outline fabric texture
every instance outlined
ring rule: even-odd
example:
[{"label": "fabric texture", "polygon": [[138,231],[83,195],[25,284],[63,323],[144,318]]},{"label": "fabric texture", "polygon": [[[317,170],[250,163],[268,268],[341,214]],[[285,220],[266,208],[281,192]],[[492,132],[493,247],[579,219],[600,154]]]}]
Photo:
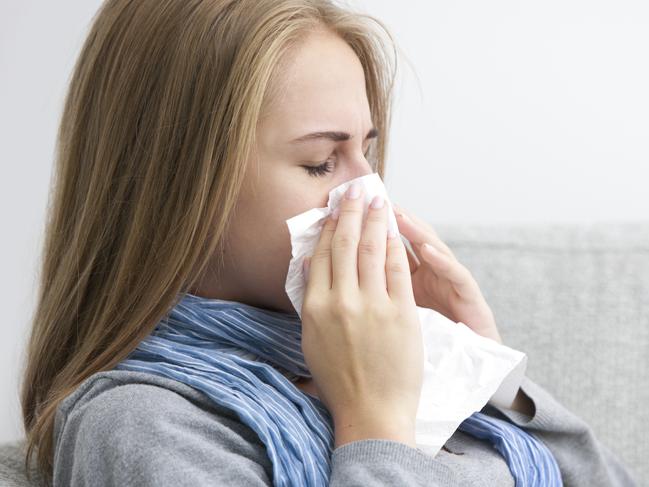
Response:
[{"label": "fabric texture", "polygon": [[[178,380],[202,391],[219,404],[234,409],[240,419],[258,433],[268,452],[274,467],[274,486],[329,485],[330,461],[334,440],[332,420],[325,406],[316,398],[302,392],[273,366],[277,366],[295,376],[310,377],[301,349],[301,322],[298,315],[272,311],[233,301],[205,298],[188,293],[182,297],[155,329],[116,369],[146,372]],[[541,441],[514,425],[476,412],[459,426],[461,430],[492,443],[505,458],[518,486],[562,486],[559,469],[551,453]]]},{"label": "fabric texture", "polygon": [[[233,411],[217,404],[202,392],[178,381],[146,373],[120,370],[111,370],[94,374],[61,403],[57,411],[55,426],[56,445],[54,486],[80,487],[136,486],[140,487],[217,486],[272,486],[273,466],[257,433],[241,422]],[[514,487],[514,480],[504,458],[486,442],[457,430],[435,457],[400,442],[376,439],[356,441],[337,447],[332,454],[330,487],[447,486]],[[595,438],[589,426],[557,402],[549,393],[526,377],[520,387],[534,404],[534,415],[530,417],[510,410],[486,406],[480,411],[489,416],[507,420],[542,437],[557,459],[566,487],[627,487],[636,486],[619,460]]]}]

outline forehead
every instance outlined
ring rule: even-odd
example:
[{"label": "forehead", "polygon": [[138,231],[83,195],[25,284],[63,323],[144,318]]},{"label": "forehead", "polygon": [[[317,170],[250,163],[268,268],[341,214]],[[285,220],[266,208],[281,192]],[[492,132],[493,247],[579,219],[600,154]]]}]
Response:
[{"label": "forehead", "polygon": [[267,128],[273,127],[287,131],[292,135],[298,136],[305,132],[325,129],[358,131],[370,129],[371,117],[366,93],[364,72],[360,61],[350,46],[337,36],[328,32],[311,34],[295,47],[279,68],[272,86],[273,99],[269,101],[264,116]]}]

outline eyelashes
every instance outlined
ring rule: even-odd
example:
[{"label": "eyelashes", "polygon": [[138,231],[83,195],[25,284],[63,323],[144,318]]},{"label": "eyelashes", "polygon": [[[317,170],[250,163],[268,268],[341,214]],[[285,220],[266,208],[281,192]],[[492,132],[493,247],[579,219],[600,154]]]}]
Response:
[{"label": "eyelashes", "polygon": [[[322,177],[329,173],[333,171],[333,162],[329,159],[317,166],[302,166],[307,172],[310,176],[317,177]],[[366,159],[369,154],[369,148],[364,155]]]},{"label": "eyelashes", "polygon": [[323,176],[327,173],[332,172],[332,166],[333,162],[328,160],[322,164],[317,166],[303,166],[307,172],[310,176],[319,177]]}]

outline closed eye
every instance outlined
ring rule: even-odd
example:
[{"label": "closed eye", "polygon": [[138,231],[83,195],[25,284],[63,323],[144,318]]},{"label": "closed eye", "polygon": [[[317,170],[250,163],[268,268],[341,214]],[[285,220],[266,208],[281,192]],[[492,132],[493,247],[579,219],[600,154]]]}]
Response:
[{"label": "closed eye", "polygon": [[[333,171],[333,167],[334,162],[328,159],[317,166],[307,166],[309,165],[302,166],[307,172],[311,176],[318,177],[322,177],[329,173]],[[369,147],[364,155],[366,159],[369,154]]]}]

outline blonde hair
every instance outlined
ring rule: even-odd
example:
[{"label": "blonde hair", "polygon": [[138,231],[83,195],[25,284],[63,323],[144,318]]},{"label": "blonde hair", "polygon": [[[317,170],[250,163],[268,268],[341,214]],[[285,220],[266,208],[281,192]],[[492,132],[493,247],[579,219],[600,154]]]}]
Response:
[{"label": "blonde hair", "polygon": [[[30,456],[37,452],[37,466],[49,484],[52,480],[54,418],[58,404],[92,374],[111,369],[128,355],[200,276],[221,240],[235,203],[255,140],[256,127],[260,114],[272,96],[273,80],[290,49],[314,28],[324,28],[340,36],[356,53],[364,69],[369,106],[379,135],[369,153],[376,171],[383,177],[390,119],[391,97],[397,66],[396,45],[386,27],[377,19],[326,0],[107,0],[97,13],[72,73],[58,132],[55,167],[45,230],[37,304],[28,345],[21,394],[22,411],[27,447],[25,466],[29,477]],[[388,50],[381,33],[386,33],[394,50]]]}]

